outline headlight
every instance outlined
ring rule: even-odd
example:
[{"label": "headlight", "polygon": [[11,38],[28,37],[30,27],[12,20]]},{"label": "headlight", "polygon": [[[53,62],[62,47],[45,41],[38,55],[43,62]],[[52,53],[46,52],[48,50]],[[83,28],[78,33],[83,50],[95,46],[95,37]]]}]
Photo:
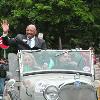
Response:
[{"label": "headlight", "polygon": [[49,86],[45,89],[44,94],[44,96],[46,100],[57,100],[59,96],[58,97],[59,89],[55,86]]}]

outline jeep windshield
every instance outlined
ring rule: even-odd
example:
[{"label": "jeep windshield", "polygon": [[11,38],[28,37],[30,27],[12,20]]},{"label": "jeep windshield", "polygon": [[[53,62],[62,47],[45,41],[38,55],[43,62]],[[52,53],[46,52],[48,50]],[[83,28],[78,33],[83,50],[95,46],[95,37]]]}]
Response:
[{"label": "jeep windshield", "polygon": [[22,68],[20,68],[23,73],[37,72],[40,71],[76,71],[76,72],[78,71],[86,73],[92,73],[91,69],[92,67],[92,59],[91,52],[88,50],[83,50],[79,51],[73,50],[74,51],[70,50],[48,50],[32,51],[27,51],[24,50],[20,51],[20,57],[21,55],[20,60],[21,65],[20,67]]}]

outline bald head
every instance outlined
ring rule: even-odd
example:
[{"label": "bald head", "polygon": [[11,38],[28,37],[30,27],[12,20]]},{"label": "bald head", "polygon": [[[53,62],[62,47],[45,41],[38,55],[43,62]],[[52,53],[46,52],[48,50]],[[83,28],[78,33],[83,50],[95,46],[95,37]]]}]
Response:
[{"label": "bald head", "polygon": [[31,24],[27,26],[26,29],[26,34],[28,38],[30,38],[34,37],[37,33],[36,26],[32,24]]},{"label": "bald head", "polygon": [[26,27],[29,28],[30,28],[36,31],[36,26],[32,24],[31,24]]}]

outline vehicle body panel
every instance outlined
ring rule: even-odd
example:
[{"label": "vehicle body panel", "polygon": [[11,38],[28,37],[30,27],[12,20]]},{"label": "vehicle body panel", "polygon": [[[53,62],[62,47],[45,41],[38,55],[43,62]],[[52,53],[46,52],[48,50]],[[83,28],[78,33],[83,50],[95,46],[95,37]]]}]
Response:
[{"label": "vehicle body panel", "polygon": [[[17,92],[19,92],[19,99],[24,100],[67,100],[65,99],[72,100],[80,100],[81,97],[81,100],[97,100],[96,91],[94,81],[94,72],[92,55],[90,50],[35,50],[31,51],[25,50],[23,50],[18,52],[18,57],[17,61],[19,62],[15,65],[19,66],[15,68],[15,73],[16,71],[17,73],[14,78],[17,81],[14,83],[7,87],[7,83],[6,86],[5,91],[9,93],[9,91],[16,90],[15,88],[17,87]],[[11,70],[10,73],[14,73],[14,71]],[[20,85],[16,85],[18,80],[19,84]],[[55,91],[51,91],[52,89],[55,89]],[[52,92],[47,92],[48,90],[50,91]],[[8,84],[10,83],[9,81]],[[68,94],[70,95],[65,95]],[[57,98],[56,96],[57,94]]]}]

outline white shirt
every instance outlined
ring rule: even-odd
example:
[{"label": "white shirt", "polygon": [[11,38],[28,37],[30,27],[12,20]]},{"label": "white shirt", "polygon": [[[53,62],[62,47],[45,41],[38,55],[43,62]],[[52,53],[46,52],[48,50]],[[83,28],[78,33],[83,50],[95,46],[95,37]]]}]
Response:
[{"label": "white shirt", "polygon": [[27,43],[32,49],[35,45],[35,37],[34,37],[30,39],[28,37]]}]

